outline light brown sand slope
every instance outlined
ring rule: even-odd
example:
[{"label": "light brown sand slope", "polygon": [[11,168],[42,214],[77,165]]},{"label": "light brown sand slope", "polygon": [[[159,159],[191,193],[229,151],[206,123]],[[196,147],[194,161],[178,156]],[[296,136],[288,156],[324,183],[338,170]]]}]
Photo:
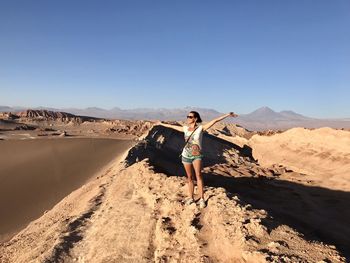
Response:
[{"label": "light brown sand slope", "polygon": [[54,139],[24,140],[9,140],[0,142],[0,208],[1,213],[0,222],[0,241],[10,237],[12,233],[22,228],[32,220],[42,215],[44,211],[50,209],[60,200],[72,191],[82,185],[97,172],[131,146],[134,142],[127,140],[97,139],[86,138],[58,138]]},{"label": "light brown sand slope", "polygon": [[341,190],[350,191],[350,131],[336,130],[329,128],[324,128],[312,130],[301,128],[294,128],[285,132],[271,136],[261,136],[255,135],[250,139],[249,144],[253,149],[253,154],[260,164],[267,166],[274,164],[282,164],[289,167],[294,170],[308,175],[308,179],[315,181],[318,185]]},{"label": "light brown sand slope", "polygon": [[[151,130],[148,136],[135,147],[130,150],[124,164],[116,162],[101,176],[91,181],[65,198],[51,210],[37,220],[33,222],[10,241],[0,245],[0,262],[11,262],[15,259],[19,262],[202,262],[316,262],[322,260],[326,262],[345,262],[344,258],[340,257],[335,247],[312,240],[313,235],[299,232],[301,226],[289,224],[284,217],[272,216],[273,199],[263,200],[264,196],[269,187],[275,192],[275,201],[280,202],[283,195],[289,197],[294,193],[291,188],[278,180],[274,171],[267,170],[254,163],[250,156],[245,156],[241,149],[220,139],[206,136],[205,140],[210,147],[205,164],[206,197],[208,206],[201,211],[196,205],[184,206],[183,202],[187,189],[185,177],[179,176],[182,172],[178,165],[175,154],[179,149],[180,133],[157,127]],[[217,153],[224,150],[224,154],[217,157]],[[279,197],[277,191],[284,191]],[[288,205],[297,205],[291,201]]]},{"label": "light brown sand slope", "polygon": [[288,226],[282,225],[270,232],[262,223],[268,217],[265,210],[255,210],[240,201],[237,196],[228,197],[223,188],[207,188],[207,193],[210,197],[207,208],[201,211],[196,205],[185,207],[182,203],[186,189],[185,178],[168,176],[151,171],[146,162],[140,162],[120,171],[115,165],[102,177],[97,179],[71,194],[50,211],[32,223],[8,243],[0,247],[1,262],[10,262],[16,258],[17,262],[72,262],[76,260],[83,262],[269,262],[286,260],[290,262],[313,261],[329,258],[334,262],[343,262],[332,248],[321,244],[308,242]]}]

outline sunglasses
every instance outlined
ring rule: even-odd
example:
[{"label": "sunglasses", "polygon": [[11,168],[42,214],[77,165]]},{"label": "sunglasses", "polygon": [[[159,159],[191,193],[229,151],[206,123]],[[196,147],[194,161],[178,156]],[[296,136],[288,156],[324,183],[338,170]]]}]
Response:
[{"label": "sunglasses", "polygon": [[194,118],[194,116],[187,116],[187,118],[191,118],[190,119]]}]

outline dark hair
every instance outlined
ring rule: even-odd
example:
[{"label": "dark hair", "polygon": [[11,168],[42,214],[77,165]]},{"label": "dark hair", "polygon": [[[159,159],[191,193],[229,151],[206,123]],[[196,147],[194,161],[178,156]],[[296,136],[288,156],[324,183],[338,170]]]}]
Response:
[{"label": "dark hair", "polygon": [[197,121],[195,122],[200,123],[202,123],[202,120],[198,112],[194,111],[191,111],[189,112],[193,114],[196,119],[197,117]]}]

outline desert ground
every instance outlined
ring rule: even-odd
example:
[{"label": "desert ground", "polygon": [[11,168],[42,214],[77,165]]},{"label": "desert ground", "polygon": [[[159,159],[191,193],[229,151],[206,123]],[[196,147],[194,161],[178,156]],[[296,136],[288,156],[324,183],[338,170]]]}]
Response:
[{"label": "desert ground", "polygon": [[[46,138],[38,140],[10,140],[1,142],[0,163],[0,178],[1,182],[0,189],[0,206],[2,213],[0,220],[0,233],[9,233],[14,230],[18,230],[40,215],[45,211],[49,209],[73,190],[81,186],[88,181],[93,174],[100,170],[117,156],[128,148],[132,146],[132,141],[128,140],[124,140],[97,138]],[[0,241],[6,240],[6,236],[0,236]]]},{"label": "desert ground", "polygon": [[0,123],[0,262],[348,262],[350,258],[350,173],[350,131],[327,128],[314,129],[294,128],[283,131],[256,132],[247,130],[234,124],[219,123],[204,134],[203,143],[204,147],[203,174],[207,207],[200,209],[197,203],[187,206],[183,203],[187,195],[187,179],[178,155],[184,143],[183,134],[175,130],[156,125],[154,121],[137,121],[82,118],[61,113],[33,112],[27,111],[18,116],[3,114]]}]

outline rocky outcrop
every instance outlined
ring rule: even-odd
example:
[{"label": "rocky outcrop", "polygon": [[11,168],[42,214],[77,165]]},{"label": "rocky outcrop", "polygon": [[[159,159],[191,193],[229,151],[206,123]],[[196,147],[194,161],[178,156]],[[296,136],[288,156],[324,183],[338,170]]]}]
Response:
[{"label": "rocky outcrop", "polygon": [[108,122],[109,126],[105,131],[107,133],[120,133],[132,135],[140,136],[146,132],[148,130],[154,125],[152,122],[148,121],[139,121],[119,120],[112,120]]},{"label": "rocky outcrop", "polygon": [[15,114],[19,118],[28,120],[45,121],[52,121],[70,122],[81,123],[87,121],[92,121],[105,120],[103,119],[85,116],[79,116],[72,114],[64,112],[60,112],[45,110],[35,110],[27,109],[29,110],[22,111]]},{"label": "rocky outcrop", "polygon": [[0,119],[7,120],[14,120],[18,118],[19,117],[15,114],[11,112],[0,112]]}]

